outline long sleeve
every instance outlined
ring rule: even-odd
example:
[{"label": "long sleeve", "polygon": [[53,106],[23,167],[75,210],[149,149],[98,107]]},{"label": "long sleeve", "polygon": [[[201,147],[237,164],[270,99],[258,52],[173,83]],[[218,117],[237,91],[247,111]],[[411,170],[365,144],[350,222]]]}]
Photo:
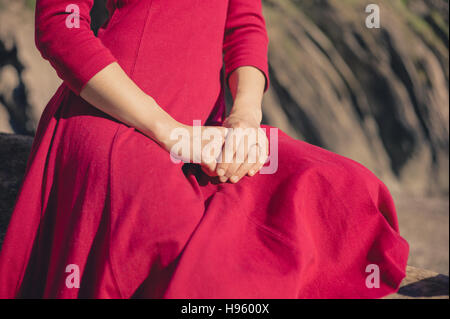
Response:
[{"label": "long sleeve", "polygon": [[[95,74],[108,65],[116,60],[112,54],[93,33],[90,28],[90,10],[93,5],[94,0],[84,0],[80,1],[68,0],[37,0],[36,6],[35,33],[35,37],[36,45],[43,57],[49,61],[56,70],[58,75],[78,95],[84,86]],[[67,7],[74,4],[79,10],[79,25],[69,29],[66,23],[70,14],[75,14]]]},{"label": "long sleeve", "polygon": [[229,4],[225,29],[224,43],[223,47],[226,78],[228,79],[230,74],[237,68],[243,66],[254,66],[264,73],[266,80],[266,91],[269,85],[268,62],[267,52],[268,50],[268,38],[264,18],[262,14],[262,7],[261,0],[229,0]]}]

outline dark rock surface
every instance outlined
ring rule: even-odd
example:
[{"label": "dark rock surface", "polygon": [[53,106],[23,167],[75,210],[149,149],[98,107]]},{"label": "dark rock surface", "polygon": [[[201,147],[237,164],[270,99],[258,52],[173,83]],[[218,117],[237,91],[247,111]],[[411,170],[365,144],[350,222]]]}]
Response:
[{"label": "dark rock surface", "polygon": [[367,1],[316,0],[293,0],[289,1],[265,0],[264,4],[270,41],[270,64],[272,87],[265,101],[266,121],[282,128],[292,135],[360,161],[372,170],[393,188],[398,181],[400,188],[417,194],[448,193],[448,135],[449,131],[448,90],[449,69],[448,60],[448,1],[424,1],[420,0],[402,1],[376,1],[380,6],[381,29],[368,29],[365,25]]},{"label": "dark rock surface", "polygon": [[445,275],[439,274],[431,271],[409,266],[407,268],[407,276],[403,281],[399,290],[396,294],[389,295],[384,299],[449,299],[449,277]]},{"label": "dark rock surface", "polygon": [[0,133],[0,245],[3,241],[3,238],[8,224],[23,177],[25,170],[28,157],[32,143],[32,138],[28,136],[10,134]]}]

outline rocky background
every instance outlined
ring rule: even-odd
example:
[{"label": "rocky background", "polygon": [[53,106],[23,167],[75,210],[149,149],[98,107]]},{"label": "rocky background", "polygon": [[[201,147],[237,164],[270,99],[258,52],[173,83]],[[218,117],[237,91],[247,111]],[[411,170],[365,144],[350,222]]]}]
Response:
[{"label": "rocky background", "polygon": [[[411,243],[410,264],[448,274],[449,118],[449,17],[449,0],[262,0],[270,39],[269,53],[271,85],[264,102],[264,122],[280,128],[292,136],[359,161],[379,176],[390,188],[397,204],[402,235]],[[50,65],[41,58],[34,45],[33,0],[0,0],[0,131],[30,136],[0,134],[0,236],[4,232],[22,176],[29,148],[40,114],[60,82]],[[369,30],[365,24],[366,17],[365,8],[370,3],[379,4],[381,11],[381,28]],[[93,29],[97,28],[107,16],[103,0],[97,0],[93,12]]]}]

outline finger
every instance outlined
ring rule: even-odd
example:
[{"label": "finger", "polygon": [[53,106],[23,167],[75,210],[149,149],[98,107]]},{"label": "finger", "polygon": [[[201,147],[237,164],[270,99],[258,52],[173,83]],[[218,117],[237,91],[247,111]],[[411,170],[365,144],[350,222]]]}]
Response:
[{"label": "finger", "polygon": [[248,151],[248,139],[249,138],[245,137],[240,139],[240,142],[235,152],[233,159],[233,163],[229,165],[228,169],[225,175],[229,178],[232,183],[237,183],[240,179],[243,176],[239,176],[238,172],[241,166],[247,161]]},{"label": "finger", "polygon": [[[216,168],[216,174],[220,177],[224,177],[220,180],[222,181],[226,181],[225,173],[228,169],[228,167],[230,164],[225,161],[225,157],[223,149],[220,155],[219,156],[220,161],[217,163]],[[223,179],[224,178],[225,178],[225,180]]]},{"label": "finger", "polygon": [[217,158],[220,154],[223,147],[224,142],[226,133],[226,129],[218,127],[205,127],[205,128],[202,134],[202,147],[201,160],[202,164],[211,166],[215,169],[217,162]]},{"label": "finger", "polygon": [[203,170],[210,176],[214,176],[218,175],[215,172],[217,164],[217,158],[220,153],[224,143],[227,129],[223,127],[204,127],[204,131],[202,133],[202,142],[201,165]]},{"label": "finger", "polygon": [[249,147],[249,143],[255,143],[255,141],[250,141],[247,135],[246,137],[242,139],[238,149],[235,156],[235,168],[233,173],[230,179],[233,183],[237,183],[241,178],[247,174],[249,169],[253,166],[253,163],[249,161],[250,152],[253,146]]},{"label": "finger", "polygon": [[217,166],[216,171],[218,176],[225,176],[227,171],[228,171],[229,167],[233,162],[234,154],[235,154],[235,150],[239,144],[238,138],[239,138],[233,130],[229,130],[225,139],[225,142],[221,152],[220,161]]},{"label": "finger", "polygon": [[253,166],[249,169],[248,174],[249,176],[253,176],[258,172],[259,172],[264,165],[267,159],[267,152],[263,149],[262,149],[260,145],[255,145],[255,147],[251,149],[251,153],[250,151],[249,156],[253,156],[252,160],[248,162],[253,162]]},{"label": "finger", "polygon": [[247,161],[240,165],[240,166],[237,170],[236,174],[238,178],[238,181],[240,181],[244,176],[248,174],[250,169],[254,166],[254,163],[250,163]]},{"label": "finger", "polygon": [[239,163],[235,162],[234,162],[228,166],[228,170],[226,171],[225,175],[232,183],[236,183],[240,180],[239,179],[237,175],[237,170],[239,169],[240,165]]},{"label": "finger", "polygon": [[249,151],[249,162],[255,164],[249,171],[249,176],[255,175],[262,167],[267,159],[268,147],[268,142],[267,137],[264,131],[259,127],[257,134],[257,140],[252,146]]}]

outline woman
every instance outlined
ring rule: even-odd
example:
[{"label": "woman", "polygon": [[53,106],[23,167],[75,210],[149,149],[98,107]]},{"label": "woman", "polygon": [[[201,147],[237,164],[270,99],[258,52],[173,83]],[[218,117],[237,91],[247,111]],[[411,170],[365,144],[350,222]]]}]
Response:
[{"label": "woman", "polygon": [[[261,161],[201,161],[200,165],[173,162],[168,154],[175,145],[170,133],[178,127],[194,135],[193,120],[221,130],[220,147],[235,152],[238,148],[230,145],[228,128],[247,128],[256,130],[260,127],[262,95],[268,86],[267,46],[268,42],[260,0],[109,0],[108,5],[111,17],[96,37],[91,33],[89,14],[93,1],[38,0],[36,8],[36,43],[44,58],[49,60],[64,82],[45,109],[39,124],[25,176],[0,256],[0,297],[92,298],[375,298],[394,292],[405,275],[408,245],[400,236],[392,198],[383,183],[364,167],[348,159],[292,138],[281,132],[270,142],[278,147],[278,169],[271,174],[260,174]],[[234,101],[231,113],[225,117],[223,90],[225,83],[230,86]],[[251,145],[263,159],[267,151],[264,142]],[[221,81],[223,61],[226,81]],[[80,15],[79,26],[76,20],[77,9]]]}]

